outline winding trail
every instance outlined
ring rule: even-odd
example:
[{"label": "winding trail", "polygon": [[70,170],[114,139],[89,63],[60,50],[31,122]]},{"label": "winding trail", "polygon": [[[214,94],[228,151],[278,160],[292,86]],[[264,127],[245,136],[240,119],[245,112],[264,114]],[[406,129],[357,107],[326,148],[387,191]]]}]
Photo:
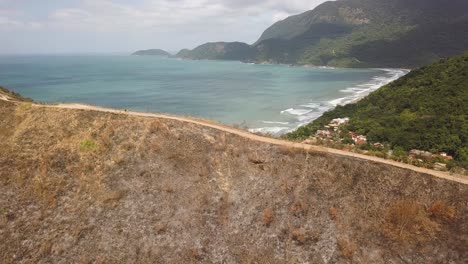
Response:
[{"label": "winding trail", "polygon": [[[385,164],[434,176],[440,178],[464,184],[468,184],[468,176],[453,174],[447,172],[443,172],[419,167],[403,163],[376,157],[324,147],[299,143],[278,139],[260,136],[249,132],[211,121],[188,117],[178,116],[166,114],[138,112],[120,110],[82,104],[76,104],[71,103],[67,104],[47,105],[35,104],[33,106],[40,107],[82,110],[87,110],[134,116],[174,120],[194,124],[215,129],[256,141],[280,146],[303,149],[318,152],[360,159],[378,163]],[[11,99],[7,96],[0,94],[0,100],[2,100],[17,103],[22,103]]]}]

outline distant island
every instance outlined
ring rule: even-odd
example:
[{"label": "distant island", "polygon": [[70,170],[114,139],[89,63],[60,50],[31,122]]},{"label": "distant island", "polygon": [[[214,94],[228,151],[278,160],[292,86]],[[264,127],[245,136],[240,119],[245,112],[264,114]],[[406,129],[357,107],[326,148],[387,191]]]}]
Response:
[{"label": "distant island", "polygon": [[150,49],[146,50],[140,50],[133,53],[130,55],[141,56],[163,56],[167,57],[171,56],[171,54],[161,49]]},{"label": "distant island", "polygon": [[220,42],[204,44],[192,50],[183,50],[176,55],[181,58],[194,59],[236,60],[260,63],[275,63],[359,68],[370,67],[415,68],[434,62],[441,58],[453,56],[464,52],[468,45],[468,1],[464,0],[441,1],[437,0],[416,0],[412,1],[402,0],[342,0],[325,2],[314,9],[301,14],[289,17],[276,23],[267,29],[253,45],[239,42]]}]

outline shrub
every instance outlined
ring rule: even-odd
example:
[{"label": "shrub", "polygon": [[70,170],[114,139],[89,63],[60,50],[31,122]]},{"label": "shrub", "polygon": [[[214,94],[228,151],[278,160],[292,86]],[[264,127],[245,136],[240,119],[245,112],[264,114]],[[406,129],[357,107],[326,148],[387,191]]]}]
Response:
[{"label": "shrub", "polygon": [[262,216],[262,223],[267,227],[271,225],[271,224],[274,220],[274,214],[272,210],[268,208],[267,208],[263,211]]},{"label": "shrub", "polygon": [[356,245],[348,240],[348,239],[343,238],[339,238],[337,242],[340,250],[343,256],[348,258],[352,257],[357,249]]},{"label": "shrub", "polygon": [[451,221],[455,219],[456,215],[456,211],[455,207],[451,206],[447,206],[443,201],[436,201],[428,210],[429,215],[434,218],[441,221]]},{"label": "shrub", "polygon": [[334,207],[333,207],[329,209],[329,213],[332,220],[336,220],[338,215],[338,210]]},{"label": "shrub", "polygon": [[97,145],[96,144],[93,140],[89,139],[85,140],[80,143],[80,149],[86,151],[92,150],[96,149]]},{"label": "shrub", "polygon": [[307,242],[309,238],[307,234],[304,230],[300,229],[295,229],[291,231],[291,237],[292,239],[300,244],[303,244]]},{"label": "shrub", "polygon": [[438,224],[432,221],[431,220],[422,205],[412,200],[400,200],[390,206],[386,212],[383,229],[385,235],[389,238],[396,241],[423,241],[432,238],[439,228]]}]

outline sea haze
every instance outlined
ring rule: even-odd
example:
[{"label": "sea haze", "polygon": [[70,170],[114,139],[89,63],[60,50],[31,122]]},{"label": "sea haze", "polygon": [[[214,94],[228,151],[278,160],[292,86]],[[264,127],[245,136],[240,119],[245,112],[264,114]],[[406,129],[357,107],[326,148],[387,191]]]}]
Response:
[{"label": "sea haze", "polygon": [[309,67],[291,67],[284,65],[260,65],[221,61],[188,61],[168,58],[137,56],[8,56],[0,57],[0,85],[37,100],[50,103],[59,102],[77,102],[122,109],[128,109],[140,111],[161,112],[201,117],[216,120],[232,125],[243,125],[249,127],[251,131],[278,134],[285,133],[311,121],[337,105],[351,102],[406,74],[407,70],[393,69],[340,69]]}]

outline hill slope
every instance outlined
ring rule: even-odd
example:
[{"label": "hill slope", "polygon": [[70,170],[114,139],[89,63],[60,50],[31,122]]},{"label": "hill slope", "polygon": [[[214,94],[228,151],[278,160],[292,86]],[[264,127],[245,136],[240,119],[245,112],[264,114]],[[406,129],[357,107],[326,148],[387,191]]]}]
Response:
[{"label": "hill slope", "polygon": [[192,50],[181,50],[176,56],[180,58],[189,59],[195,59],[226,60],[233,60],[244,61],[249,59],[255,57],[256,49],[252,47],[247,44],[239,42],[215,42],[211,43],[207,43],[199,46]]},{"label": "hill slope", "polygon": [[410,67],[421,66],[431,62],[438,58],[456,55],[468,49],[468,2],[463,0],[446,1],[438,0],[340,0],[332,2],[326,2],[315,9],[296,16],[290,17],[275,24],[265,31],[255,45],[260,51],[260,60],[270,60],[279,62],[339,66],[372,67]]},{"label": "hill slope", "polygon": [[140,50],[133,53],[132,55],[143,56],[171,56],[171,54],[163,50],[159,49],[150,49],[148,50]]},{"label": "hill slope", "polygon": [[304,263],[404,263],[410,260],[415,263],[462,262],[466,257],[466,209],[467,185],[391,167],[353,159],[283,148],[253,141],[202,126],[177,121],[92,111],[54,108],[38,105],[0,101],[0,231],[3,241],[0,245],[0,259],[2,263],[33,262],[86,262],[189,263]]},{"label": "hill slope", "polygon": [[[468,49],[468,0],[454,0],[450,1],[438,0],[337,0],[323,3],[313,10],[297,15],[289,17],[276,23],[266,30],[250,50],[244,43],[244,49],[236,51],[236,55],[228,59],[262,62],[323,65],[345,67],[383,67],[412,68],[422,66],[442,58],[462,53]],[[197,52],[195,58],[214,59],[223,59],[223,56],[214,56],[210,53]]]},{"label": "hill slope", "polygon": [[414,148],[434,152],[444,151],[454,155],[464,167],[468,167],[468,51],[462,55],[441,61],[414,71],[394,82],[379,89],[357,103],[344,106],[339,106],[308,125],[288,135],[289,138],[305,138],[314,134],[331,120],[340,117],[347,117],[351,119],[347,127],[350,131],[357,131],[361,134],[367,134],[370,142],[383,142],[408,150]]}]

